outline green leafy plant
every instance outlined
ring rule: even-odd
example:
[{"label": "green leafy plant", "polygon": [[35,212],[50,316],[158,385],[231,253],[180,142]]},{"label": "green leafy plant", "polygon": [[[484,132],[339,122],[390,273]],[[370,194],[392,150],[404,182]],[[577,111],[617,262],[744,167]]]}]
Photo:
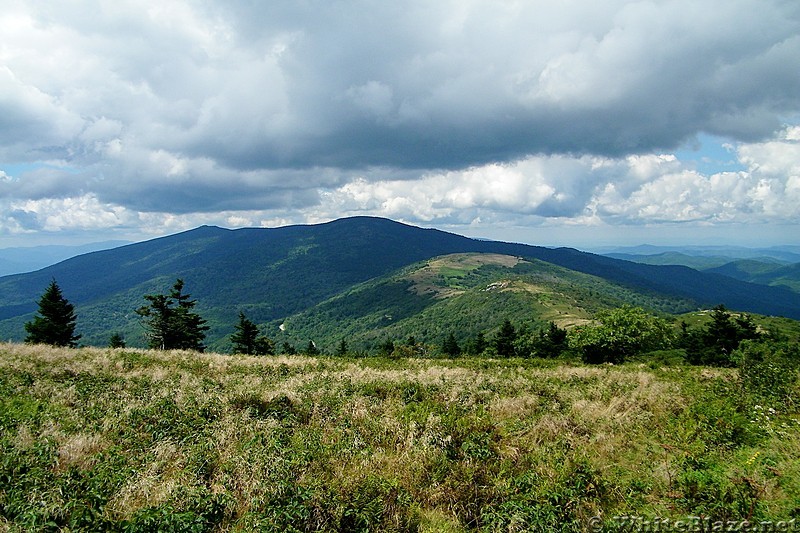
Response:
[{"label": "green leafy plant", "polygon": [[611,363],[618,364],[637,354],[667,347],[671,342],[671,328],[666,321],[650,314],[640,308],[623,306],[618,308],[599,312],[596,316],[597,324],[576,327],[569,333],[569,346],[580,352],[585,363]]}]

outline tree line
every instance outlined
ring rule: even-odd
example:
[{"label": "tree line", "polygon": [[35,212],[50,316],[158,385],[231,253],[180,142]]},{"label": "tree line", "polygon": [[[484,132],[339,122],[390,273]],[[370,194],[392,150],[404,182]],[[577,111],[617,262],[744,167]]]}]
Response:
[{"label": "tree line", "polygon": [[[734,315],[721,304],[711,311],[708,323],[703,326],[691,327],[683,321],[677,329],[668,320],[653,315],[638,307],[626,305],[597,313],[594,321],[565,330],[552,322],[534,331],[525,325],[517,327],[506,318],[497,331],[488,338],[483,332],[478,332],[468,341],[460,345],[452,331],[438,346],[432,346],[410,337],[404,342],[388,339],[379,342],[376,347],[377,355],[391,357],[428,357],[436,355],[455,357],[466,355],[497,357],[556,357],[579,358],[586,363],[595,364],[605,363],[618,364],[637,356],[670,350],[677,351],[687,363],[722,366],[736,366],[741,355],[738,351],[744,341],[780,341],[773,333],[760,331],[749,315]],[[184,292],[184,281],[178,278],[167,294],[150,294],[143,296],[147,304],[137,309],[149,348],[165,350],[178,349],[204,351],[208,323],[195,311],[196,301]],[[32,320],[24,325],[27,335],[25,342],[74,347],[82,336],[75,334],[76,316],[74,307],[64,296],[54,278],[39,301],[39,310]],[[252,355],[272,355],[278,351],[273,341],[261,332],[257,324],[240,311],[234,333],[230,335],[233,353]],[[341,339],[333,355],[353,355],[345,339]],[[302,354],[318,355],[322,352],[311,339]],[[124,339],[118,334],[113,334],[108,345],[112,347],[125,347]],[[297,354],[295,347],[285,342],[279,352],[287,354]]]},{"label": "tree line", "polygon": [[[144,296],[147,304],[135,310],[144,328],[148,347],[152,349],[168,350],[177,349],[204,351],[206,332],[210,329],[206,321],[194,310],[197,301],[184,291],[184,281],[179,277],[167,294],[148,294]],[[57,282],[54,278],[38,300],[38,311],[31,321],[23,325],[27,333],[25,343],[69,347],[76,347],[81,336],[75,333],[77,318],[74,307],[64,296]],[[240,312],[236,332],[230,336],[236,353],[255,355],[274,354],[274,346],[271,340],[260,332],[257,325]],[[125,347],[125,341],[118,332],[110,336],[109,346],[114,348]]]}]

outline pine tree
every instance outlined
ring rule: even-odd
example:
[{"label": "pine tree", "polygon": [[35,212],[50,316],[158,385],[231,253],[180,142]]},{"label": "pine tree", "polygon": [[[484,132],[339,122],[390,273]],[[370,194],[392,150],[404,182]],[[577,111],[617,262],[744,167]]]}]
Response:
[{"label": "pine tree", "polygon": [[297,351],[295,347],[291,344],[288,342],[284,341],[281,348],[281,353],[289,355],[296,355]]},{"label": "pine tree", "polygon": [[258,334],[258,329],[256,324],[247,318],[243,312],[239,312],[239,323],[235,325],[235,332],[231,335],[230,339],[233,345],[233,353],[250,355],[255,352],[255,345]]},{"label": "pine tree", "polygon": [[305,350],[304,354],[309,356],[313,356],[320,355],[320,352],[313,340],[309,340],[308,344]]},{"label": "pine tree", "polygon": [[395,349],[395,343],[390,339],[386,339],[378,344],[378,355],[384,357],[390,357],[394,353]]},{"label": "pine tree", "polygon": [[567,331],[558,327],[553,321],[550,321],[547,329],[541,328],[538,333],[537,337],[533,343],[533,350],[535,354],[540,357],[558,357],[567,347]]},{"label": "pine tree", "polygon": [[275,346],[274,342],[264,335],[260,335],[256,338],[254,355],[275,355]]},{"label": "pine tree", "polygon": [[501,327],[494,340],[494,346],[499,356],[504,357],[510,357],[515,355],[515,342],[517,338],[517,332],[509,319],[505,319]]},{"label": "pine tree", "polygon": [[469,354],[474,355],[479,355],[483,353],[488,346],[484,333],[480,331],[475,334],[475,335],[467,344],[465,351]]},{"label": "pine tree", "polygon": [[140,308],[136,311],[142,318],[148,340],[149,347],[156,349],[183,349],[201,351],[205,349],[203,342],[205,338],[205,332],[209,329],[205,320],[192,310],[197,303],[187,294],[183,294],[184,281],[178,278],[169,295],[157,294],[143,296],[150,304]]},{"label": "pine tree", "polygon": [[458,357],[461,353],[461,349],[456,339],[454,334],[451,332],[445,341],[442,346],[442,352],[447,355],[451,357]]},{"label": "pine tree", "polygon": [[115,333],[111,335],[109,342],[109,348],[125,348],[126,344],[123,336],[119,333]]},{"label": "pine tree", "polygon": [[713,309],[711,315],[711,323],[708,324],[705,334],[705,345],[716,350],[718,359],[723,360],[727,360],[729,355],[738,347],[739,341],[739,330],[731,315],[724,305],[720,304]]},{"label": "pine tree", "polygon": [[25,342],[32,344],[46,344],[57,346],[75,347],[81,335],[75,335],[76,315],[74,311],[74,306],[65,299],[55,279],[53,279],[39,301],[39,307],[38,314],[34,316],[33,320],[24,325],[27,334]]},{"label": "pine tree", "polygon": [[346,356],[348,353],[348,346],[345,338],[342,338],[337,348],[336,353],[337,356]]},{"label": "pine tree", "polygon": [[200,351],[204,351],[205,347],[203,343],[205,336],[205,332],[210,328],[206,325],[206,321],[200,317],[200,315],[192,311],[196,304],[196,300],[191,300],[190,295],[182,293],[184,283],[182,279],[178,279],[172,289],[170,295],[171,299],[176,302],[174,321],[175,337],[175,348]]},{"label": "pine tree", "polygon": [[239,323],[235,326],[236,332],[230,336],[233,344],[233,353],[252,355],[270,355],[274,354],[274,345],[271,340],[265,336],[260,334],[257,325],[246,317],[245,313],[239,312]]}]

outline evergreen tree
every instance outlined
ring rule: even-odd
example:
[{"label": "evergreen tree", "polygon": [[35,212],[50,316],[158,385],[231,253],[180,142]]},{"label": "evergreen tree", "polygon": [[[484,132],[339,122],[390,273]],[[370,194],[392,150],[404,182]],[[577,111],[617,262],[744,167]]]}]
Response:
[{"label": "evergreen tree", "polygon": [[484,333],[480,330],[475,336],[475,337],[468,342],[465,350],[468,354],[475,355],[479,355],[483,353],[488,346]]},{"label": "evergreen tree", "polygon": [[249,320],[243,312],[239,312],[239,323],[235,325],[235,331],[230,338],[233,345],[233,353],[251,355],[257,354],[264,355],[259,353],[259,331],[257,326],[253,321]]},{"label": "evergreen tree", "polygon": [[315,356],[320,354],[320,352],[313,340],[309,340],[308,344],[305,351],[305,355],[311,356]]},{"label": "evergreen tree", "polygon": [[255,323],[248,319],[244,313],[239,311],[239,323],[235,325],[235,331],[230,337],[233,347],[233,353],[245,354],[249,355],[253,353],[255,348],[255,341],[258,335],[258,329]]},{"label": "evergreen tree", "polygon": [[39,306],[38,314],[34,316],[33,320],[26,323],[24,327],[28,334],[25,339],[25,343],[36,344],[47,344],[55,346],[76,347],[76,341],[80,339],[81,335],[75,335],[76,315],[74,311],[74,306],[65,299],[55,279],[53,279],[38,302]]},{"label": "evergreen tree", "polygon": [[191,300],[190,295],[182,293],[184,283],[182,279],[178,279],[172,289],[170,295],[171,299],[176,302],[174,327],[175,331],[176,348],[189,350],[204,351],[205,347],[203,343],[205,336],[205,332],[210,328],[206,325],[206,321],[193,311],[196,304],[196,300]]},{"label": "evergreen tree", "polygon": [[711,314],[712,322],[706,327],[705,338],[705,345],[716,350],[721,359],[727,360],[729,356],[738,346],[740,340],[739,335],[739,329],[724,305],[718,305],[713,310]]},{"label": "evergreen tree", "polygon": [[254,355],[275,355],[275,346],[274,342],[264,335],[258,335],[255,342],[255,348]]},{"label": "evergreen tree", "polygon": [[499,357],[510,357],[515,355],[515,342],[517,338],[517,333],[513,325],[509,319],[505,319],[500,329],[494,339],[494,343],[493,344]]},{"label": "evergreen tree", "polygon": [[393,354],[395,350],[395,344],[391,339],[387,339],[378,344],[378,355],[384,357],[389,357]]},{"label": "evergreen tree", "polygon": [[692,330],[685,323],[681,323],[681,333],[679,337],[679,346],[685,349],[687,361],[692,364],[704,364],[720,366],[734,366],[733,353],[743,340],[751,340],[758,339],[762,336],[758,331],[757,327],[750,316],[744,315],[734,318],[724,305],[719,305],[712,309],[711,320],[702,330]]},{"label": "evergreen tree", "polygon": [[442,352],[447,355],[451,357],[458,357],[461,353],[461,349],[456,339],[454,334],[451,332],[445,341],[442,346]]},{"label": "evergreen tree", "polygon": [[148,340],[148,345],[155,349],[183,349],[201,351],[205,349],[203,342],[205,338],[205,333],[209,328],[204,320],[193,310],[197,302],[187,294],[182,294],[184,283],[182,279],[177,279],[169,295],[157,294],[143,296],[150,304],[140,308],[136,311],[142,318]]},{"label": "evergreen tree", "polygon": [[533,350],[535,354],[540,357],[558,357],[567,347],[567,330],[558,327],[552,320],[546,329],[544,328],[540,329],[537,337],[533,343]]},{"label": "evergreen tree", "polygon": [[281,352],[284,354],[291,355],[295,355],[297,352],[296,348],[291,344],[288,342],[284,341],[281,348]]},{"label": "evergreen tree", "polygon": [[109,342],[109,348],[125,348],[126,344],[124,339],[122,335],[118,333],[115,333],[111,335]]},{"label": "evergreen tree", "polygon": [[337,356],[346,356],[348,352],[348,348],[346,340],[342,338],[337,348],[336,353]]}]

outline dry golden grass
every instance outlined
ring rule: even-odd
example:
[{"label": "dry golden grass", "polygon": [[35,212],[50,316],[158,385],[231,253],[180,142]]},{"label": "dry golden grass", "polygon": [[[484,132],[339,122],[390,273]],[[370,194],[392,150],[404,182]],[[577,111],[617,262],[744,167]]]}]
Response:
[{"label": "dry golden grass", "polygon": [[[300,529],[341,530],[362,525],[379,530],[463,531],[471,529],[534,530],[562,523],[565,530],[582,531],[591,512],[606,516],[635,512],[679,516],[711,509],[734,514],[736,501],[764,515],[787,516],[798,496],[800,423],[778,434],[742,421],[742,433],[726,433],[728,408],[735,404],[735,371],[684,367],[652,369],[642,365],[600,366],[538,364],[534,361],[333,359],[296,356],[252,357],[123,349],[61,349],[3,343],[0,347],[0,370],[9,414],[3,421],[4,469],[30,463],[39,477],[17,479],[0,494],[0,522],[26,527],[24,508],[68,527],[85,501],[102,502],[99,518],[117,526],[193,516],[209,530],[232,531],[303,524]],[[45,503],[29,509],[18,491],[35,491]],[[719,391],[732,390],[719,405]]]}]

